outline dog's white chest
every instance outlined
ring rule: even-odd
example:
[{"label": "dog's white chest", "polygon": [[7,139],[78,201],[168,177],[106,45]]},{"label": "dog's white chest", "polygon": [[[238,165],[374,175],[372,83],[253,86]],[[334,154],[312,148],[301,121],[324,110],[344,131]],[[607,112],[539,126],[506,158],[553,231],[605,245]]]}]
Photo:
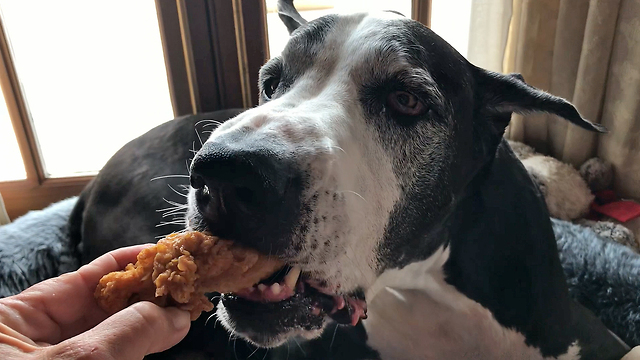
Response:
[{"label": "dog's white chest", "polygon": [[[423,262],[412,264],[401,270],[387,271],[381,276],[368,294],[368,318],[364,323],[368,337],[368,345],[377,350],[383,360],[422,359],[447,360],[472,359],[476,360],[519,359],[545,359],[537,348],[526,346],[524,335],[500,325],[489,311],[478,303],[466,297],[444,281],[441,269],[448,256],[447,252],[440,250],[431,258]],[[575,343],[566,353],[558,358],[564,360],[579,359],[579,347]]]}]

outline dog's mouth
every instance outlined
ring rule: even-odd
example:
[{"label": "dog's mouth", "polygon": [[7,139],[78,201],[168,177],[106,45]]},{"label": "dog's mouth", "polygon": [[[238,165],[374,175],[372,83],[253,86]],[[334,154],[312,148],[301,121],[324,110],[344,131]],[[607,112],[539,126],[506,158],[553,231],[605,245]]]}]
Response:
[{"label": "dog's mouth", "polygon": [[362,319],[366,319],[367,307],[363,292],[359,291],[348,294],[332,294],[321,284],[324,282],[313,279],[298,266],[285,266],[266,279],[253,286],[234,293],[223,294],[218,305],[218,315],[225,320],[228,327],[260,346],[268,347],[277,345],[290,335],[304,335],[304,331],[317,331],[324,327],[327,317],[341,324],[355,325]]},{"label": "dog's mouth", "polygon": [[321,286],[322,281],[309,279],[299,266],[285,266],[266,279],[251,287],[235,293],[235,296],[241,299],[257,303],[281,303],[286,300],[295,301],[303,301],[308,304],[308,311],[313,316],[328,316],[340,323],[345,324],[356,325],[360,319],[366,319],[366,302],[362,294],[356,293],[349,295],[342,295],[332,294]]},{"label": "dog's mouth", "polygon": [[[362,319],[366,318],[367,307],[362,290],[350,292],[342,291],[335,282],[329,282],[315,272],[305,271],[305,264],[285,265],[265,279],[249,287],[233,293],[222,294],[217,305],[217,315],[222,324],[231,331],[263,347],[272,347],[280,344],[292,336],[316,337],[331,319],[341,324],[355,325]],[[266,205],[253,212],[248,212],[225,193],[213,194],[205,187],[192,192],[191,205],[192,227],[196,230],[209,232],[223,238],[232,239],[240,244],[253,248],[263,253],[283,253],[287,251],[291,242],[289,238],[295,227],[286,224],[297,224],[299,206],[291,206],[293,214],[284,213],[264,210],[272,208]],[[274,226],[264,224],[279,224]]]}]

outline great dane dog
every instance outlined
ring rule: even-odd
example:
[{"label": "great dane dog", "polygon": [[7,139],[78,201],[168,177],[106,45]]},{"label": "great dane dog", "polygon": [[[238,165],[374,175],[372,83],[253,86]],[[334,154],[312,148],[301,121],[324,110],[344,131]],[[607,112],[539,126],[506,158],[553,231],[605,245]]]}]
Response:
[{"label": "great dane dog", "polygon": [[362,319],[369,345],[384,359],[619,359],[627,349],[599,322],[576,306],[568,296],[547,211],[541,196],[502,138],[512,112],[542,111],[556,114],[583,128],[602,132],[602,128],[583,119],[570,103],[527,85],[519,75],[500,75],[473,66],[429,28],[393,12],[323,17],[307,24],[290,2],[280,1],[280,14],[292,35],[284,51],[260,69],[261,104],[222,124],[213,132],[191,163],[188,223],[190,229],[212,232],[280,258],[290,265],[261,284],[234,294],[223,295],[216,316],[228,330],[262,347],[275,347],[294,337],[318,338],[331,319],[355,325]]},{"label": "great dane dog", "polygon": [[[216,234],[282,259],[288,266],[254,287],[220,297],[214,317],[234,336],[271,351],[258,353],[273,358],[424,359],[620,359],[628,349],[601,322],[569,298],[548,213],[539,191],[502,137],[512,112],[551,112],[585,129],[602,132],[604,128],[583,119],[571,103],[527,85],[520,76],[494,73],[475,67],[427,27],[393,12],[326,16],[307,23],[289,1],[279,1],[279,12],[292,37],[281,55],[269,61],[260,71],[261,104],[223,123],[209,137],[191,162],[187,228]],[[342,353],[331,353],[334,343],[346,350]],[[215,358],[233,357],[228,351]]]}]

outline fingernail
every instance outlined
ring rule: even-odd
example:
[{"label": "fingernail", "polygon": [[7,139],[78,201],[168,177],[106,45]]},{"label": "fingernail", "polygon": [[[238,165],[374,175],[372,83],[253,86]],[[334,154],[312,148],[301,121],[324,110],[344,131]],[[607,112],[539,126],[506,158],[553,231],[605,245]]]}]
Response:
[{"label": "fingernail", "polygon": [[189,327],[191,322],[189,313],[185,311],[174,308],[168,308],[167,311],[169,311],[171,316],[174,327],[179,330],[185,328]]}]

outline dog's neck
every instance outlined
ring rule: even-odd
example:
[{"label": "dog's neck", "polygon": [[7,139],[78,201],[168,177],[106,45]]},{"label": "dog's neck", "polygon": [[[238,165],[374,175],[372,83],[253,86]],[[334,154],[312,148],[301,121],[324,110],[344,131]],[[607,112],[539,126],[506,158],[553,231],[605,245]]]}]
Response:
[{"label": "dog's neck", "polygon": [[367,296],[371,296],[369,303],[369,318],[364,322],[368,338],[368,344],[378,352],[382,360],[391,359],[474,359],[481,360],[540,359],[578,359],[580,348],[577,343],[572,344],[562,355],[545,357],[539,348],[530,345],[523,334],[500,324],[488,309],[463,294],[445,280],[444,265],[450,258],[450,248],[441,247],[427,260],[413,263],[401,269],[388,270],[380,276]]},{"label": "dog's neck", "polygon": [[[440,344],[453,347],[449,349],[442,348],[442,355],[454,350],[458,343],[471,344],[465,350],[477,355],[478,359],[523,358],[516,352],[531,353],[530,358],[571,358],[577,349],[570,347],[576,337],[566,330],[571,322],[570,303],[556,250],[556,246],[548,215],[540,194],[525,170],[507,146],[501,145],[494,160],[481,170],[468,186],[468,191],[461,197],[439,228],[444,230],[429,235],[441,236],[441,247],[426,259],[383,272],[367,294],[370,316],[365,323],[372,345],[379,341],[381,356],[386,350],[393,359],[408,348],[415,350],[409,353],[407,358],[428,358],[427,353],[443,359],[437,351],[427,351],[427,347],[436,347]],[[430,342],[424,332],[429,332],[438,341]],[[484,338],[488,334],[502,334],[496,337]],[[554,299],[554,306],[548,306],[549,299]],[[549,326],[550,322],[568,325]],[[477,336],[476,341],[468,337]]]}]

